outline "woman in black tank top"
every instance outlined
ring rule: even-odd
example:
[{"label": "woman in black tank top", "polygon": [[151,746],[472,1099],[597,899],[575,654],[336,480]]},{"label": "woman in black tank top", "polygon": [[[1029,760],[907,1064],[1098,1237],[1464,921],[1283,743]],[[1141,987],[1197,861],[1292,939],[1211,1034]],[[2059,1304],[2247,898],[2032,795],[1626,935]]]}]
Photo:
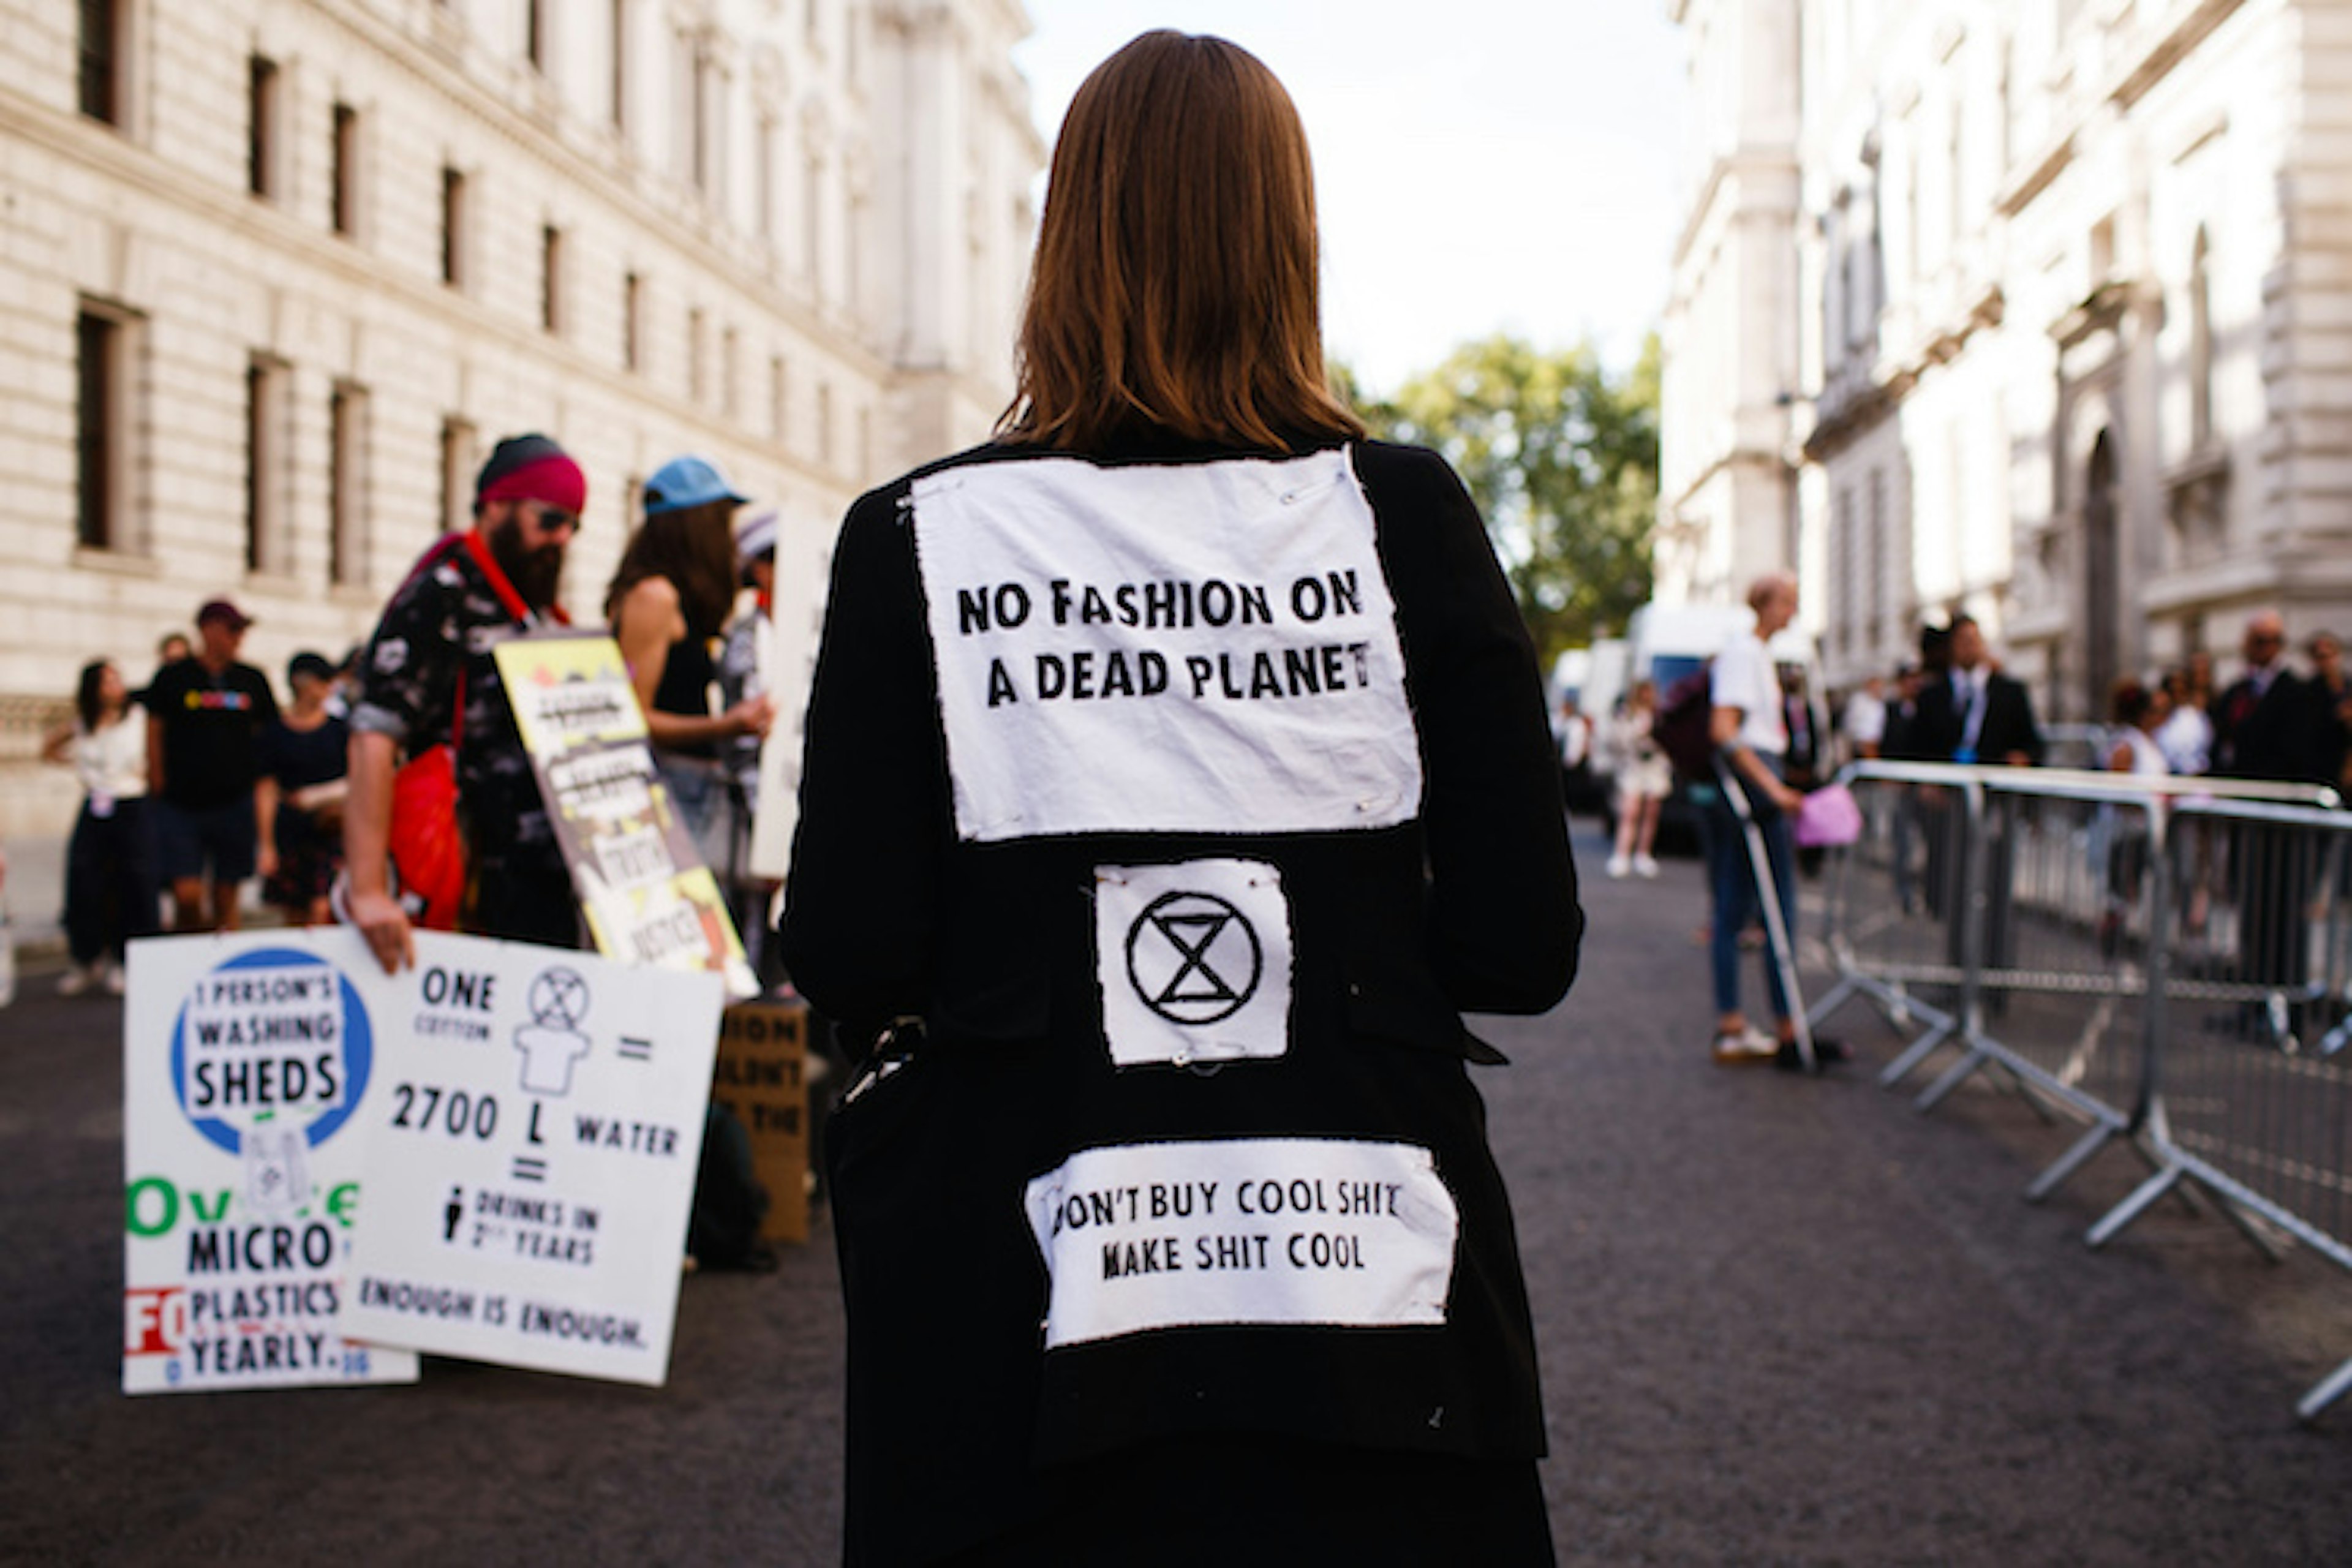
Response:
[{"label": "woman in black tank top", "polygon": [[735,508],[743,503],[713,464],[691,455],[676,458],[656,471],[644,489],[645,521],[629,541],[607,593],[605,609],[646,718],[657,768],[709,863],[721,875],[730,825],[719,758],[722,742],[742,736],[764,737],[773,717],[773,703],[766,697],[751,698],[715,713],[709,691],[716,679],[711,649],[735,598],[736,574],[730,523]]}]

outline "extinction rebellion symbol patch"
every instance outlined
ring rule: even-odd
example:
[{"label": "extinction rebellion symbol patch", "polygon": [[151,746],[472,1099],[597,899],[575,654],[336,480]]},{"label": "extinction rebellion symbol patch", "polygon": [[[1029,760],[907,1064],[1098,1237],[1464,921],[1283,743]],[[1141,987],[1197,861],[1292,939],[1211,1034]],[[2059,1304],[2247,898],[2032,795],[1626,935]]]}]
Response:
[{"label": "extinction rebellion symbol patch", "polygon": [[1146,1005],[1161,1017],[1183,1026],[1207,1025],[1227,1018],[1245,1005],[1257,989],[1263,968],[1262,950],[1250,922],[1235,906],[1212,894],[1190,891],[1167,894],[1155,901],[1129,931],[1127,947],[1128,976]]},{"label": "extinction rebellion symbol patch", "polygon": [[1097,868],[1097,942],[1106,1040],[1118,1066],[1176,1065],[1280,1056],[1287,1050],[1292,956],[1288,908],[1277,868],[1262,862],[1215,858],[1167,866]]}]

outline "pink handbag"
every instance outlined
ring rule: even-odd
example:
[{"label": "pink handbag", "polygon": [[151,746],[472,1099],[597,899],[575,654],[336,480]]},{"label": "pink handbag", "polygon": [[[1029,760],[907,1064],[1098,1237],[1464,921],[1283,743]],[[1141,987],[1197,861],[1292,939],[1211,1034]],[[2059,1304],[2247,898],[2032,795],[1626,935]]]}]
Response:
[{"label": "pink handbag", "polygon": [[1806,795],[1793,824],[1793,839],[1800,847],[1833,847],[1852,845],[1861,837],[1864,817],[1851,791],[1842,784],[1830,784]]}]

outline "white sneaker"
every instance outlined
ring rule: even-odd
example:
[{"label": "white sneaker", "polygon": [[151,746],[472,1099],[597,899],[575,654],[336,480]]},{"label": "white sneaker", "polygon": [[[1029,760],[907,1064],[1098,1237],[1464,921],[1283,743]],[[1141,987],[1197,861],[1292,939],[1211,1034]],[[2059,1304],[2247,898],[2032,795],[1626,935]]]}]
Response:
[{"label": "white sneaker", "polygon": [[1713,1041],[1712,1053],[1716,1064],[1727,1066],[1759,1064],[1774,1060],[1778,1053],[1780,1042],[1749,1025],[1736,1034],[1718,1033]]},{"label": "white sneaker", "polygon": [[1648,855],[1639,855],[1634,858],[1633,864],[1634,871],[1641,877],[1646,879],[1654,879],[1659,873],[1659,865],[1655,858]]},{"label": "white sneaker", "polygon": [[104,987],[110,995],[120,997],[126,994],[127,981],[124,968],[119,963],[110,963],[106,965],[103,980]]},{"label": "white sneaker", "polygon": [[102,964],[94,963],[89,966],[70,965],[58,982],[57,994],[62,997],[72,997],[83,994],[99,977]]},{"label": "white sneaker", "polygon": [[1627,876],[1630,868],[1630,862],[1625,856],[1616,855],[1611,858],[1607,864],[1607,875],[1612,879],[1621,879]]}]

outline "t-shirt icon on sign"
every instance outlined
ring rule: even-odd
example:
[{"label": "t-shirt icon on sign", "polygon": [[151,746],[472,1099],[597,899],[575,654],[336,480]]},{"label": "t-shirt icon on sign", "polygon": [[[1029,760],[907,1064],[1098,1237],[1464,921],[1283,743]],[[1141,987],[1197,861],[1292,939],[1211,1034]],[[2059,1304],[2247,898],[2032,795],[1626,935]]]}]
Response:
[{"label": "t-shirt icon on sign", "polygon": [[584,979],[575,971],[559,968],[544,971],[531,982],[528,998],[534,1023],[516,1029],[515,1045],[523,1057],[520,1083],[525,1091],[557,1096],[568,1094],[574,1063],[590,1050],[591,1037],[577,1027],[589,1007],[589,992]]}]

